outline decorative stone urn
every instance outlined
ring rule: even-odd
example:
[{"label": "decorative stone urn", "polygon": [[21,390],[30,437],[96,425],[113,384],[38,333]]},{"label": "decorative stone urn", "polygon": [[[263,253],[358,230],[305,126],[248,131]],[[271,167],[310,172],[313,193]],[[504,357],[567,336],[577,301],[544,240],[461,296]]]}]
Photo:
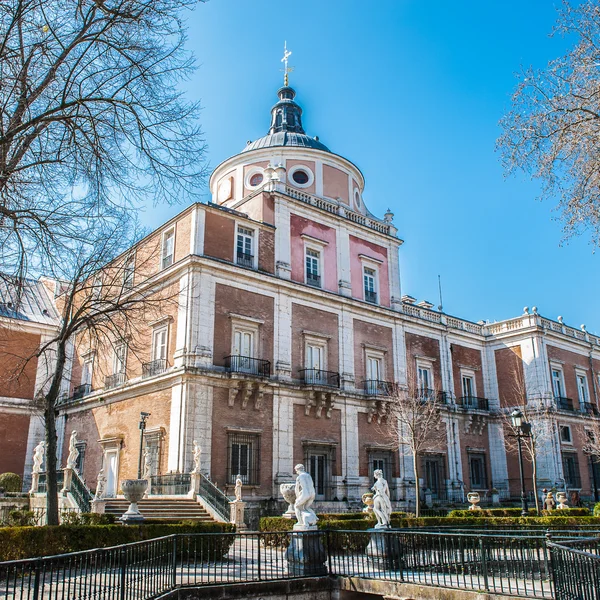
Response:
[{"label": "decorative stone urn", "polygon": [[567,496],[566,492],[557,492],[556,495],[556,499],[558,503],[557,509],[567,509],[569,508],[567,504]]},{"label": "decorative stone urn", "polygon": [[374,501],[373,496],[375,495],[371,492],[362,495],[362,502],[366,505],[362,512],[365,513],[365,518],[371,518],[373,514],[373,509]]},{"label": "decorative stone urn", "polygon": [[120,519],[124,524],[133,524],[142,522],[144,519],[138,508],[137,504],[144,496],[148,483],[147,479],[129,479],[121,481],[121,487],[126,500],[130,502],[130,506]]},{"label": "decorative stone urn", "polygon": [[481,510],[481,507],[479,506],[478,505],[481,500],[480,496],[478,492],[470,492],[467,494],[467,498],[468,502],[472,505],[469,506],[469,510],[474,511]]},{"label": "decorative stone urn", "polygon": [[282,516],[289,519],[296,519],[294,506],[296,498],[295,486],[295,482],[291,482],[289,483],[284,483],[280,484],[280,491],[285,501],[288,502],[288,508]]}]

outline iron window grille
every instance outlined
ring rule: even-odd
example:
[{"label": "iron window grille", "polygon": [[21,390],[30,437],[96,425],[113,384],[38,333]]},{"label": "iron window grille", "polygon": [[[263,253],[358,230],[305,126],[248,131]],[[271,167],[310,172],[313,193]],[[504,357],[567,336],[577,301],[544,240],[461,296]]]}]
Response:
[{"label": "iron window grille", "polygon": [[310,473],[315,487],[316,499],[325,501],[334,499],[334,489],[333,474],[336,468],[336,447],[328,444],[312,444],[304,446],[304,464],[306,471]]},{"label": "iron window grille", "polygon": [[577,454],[573,452],[568,453],[563,453],[562,458],[563,468],[563,472],[566,488],[581,488],[581,481],[579,465]]},{"label": "iron window grille", "polygon": [[487,471],[485,454],[468,454],[469,466],[470,485],[471,489],[483,490],[488,488],[487,481]]},{"label": "iron window grille", "polygon": [[259,485],[260,481],[260,435],[247,433],[230,433],[228,437],[227,460],[227,483],[234,484],[238,474],[245,485]]}]

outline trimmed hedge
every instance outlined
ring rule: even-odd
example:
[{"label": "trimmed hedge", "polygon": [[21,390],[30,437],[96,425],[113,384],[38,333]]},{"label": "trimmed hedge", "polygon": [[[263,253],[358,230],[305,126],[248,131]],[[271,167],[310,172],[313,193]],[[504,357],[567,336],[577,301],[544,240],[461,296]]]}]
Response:
[{"label": "trimmed hedge", "polygon": [[599,502],[594,505],[593,515],[596,517],[600,517],[600,502]]},{"label": "trimmed hedge", "polygon": [[7,472],[0,475],[0,488],[7,492],[15,493],[16,492],[20,492],[22,488],[22,481],[20,476],[14,473]]},{"label": "trimmed hedge", "polygon": [[[174,524],[114,525],[69,525],[34,527],[10,527],[0,528],[0,561],[14,560],[42,556],[47,556],[113,546],[146,540],[181,533],[210,533],[233,532],[235,528],[232,524],[188,521]],[[219,553],[224,555],[233,541],[233,537],[222,536],[218,538],[220,544]]]},{"label": "trimmed hedge", "polygon": [[[511,517],[517,518],[521,516],[522,508],[493,508],[495,509],[469,510],[454,510],[449,513],[448,518],[454,518]],[[586,508],[570,508],[550,511],[542,510],[542,516],[560,517],[573,516],[590,516],[590,511]],[[528,513],[530,517],[537,517],[535,509],[529,509]]]}]

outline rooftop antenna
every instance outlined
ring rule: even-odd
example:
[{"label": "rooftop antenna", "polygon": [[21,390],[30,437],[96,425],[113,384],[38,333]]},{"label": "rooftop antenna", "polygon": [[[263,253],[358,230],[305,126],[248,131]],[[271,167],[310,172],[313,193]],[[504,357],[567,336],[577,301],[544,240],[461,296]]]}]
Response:
[{"label": "rooftop antenna", "polygon": [[438,308],[439,312],[443,312],[442,290],[441,281],[441,275],[438,274],[438,278],[439,296],[439,304]]},{"label": "rooftop antenna", "polygon": [[289,73],[295,69],[288,66],[288,60],[289,56],[293,53],[287,49],[287,40],[284,43],[284,54],[281,60],[284,64],[284,70],[283,68],[284,76],[284,85],[286,88],[289,84]]}]

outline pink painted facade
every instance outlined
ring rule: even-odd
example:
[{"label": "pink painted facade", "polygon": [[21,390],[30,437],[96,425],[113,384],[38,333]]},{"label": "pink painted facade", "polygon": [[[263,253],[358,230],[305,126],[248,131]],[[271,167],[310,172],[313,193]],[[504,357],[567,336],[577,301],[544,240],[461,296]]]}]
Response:
[{"label": "pink painted facade", "polygon": [[378,303],[384,306],[390,306],[390,299],[388,269],[388,255],[387,250],[383,247],[358,238],[350,235],[350,253],[352,297],[359,299],[364,299],[363,278],[363,265],[370,266],[375,263],[378,274]]},{"label": "pink painted facade", "polygon": [[323,190],[324,196],[334,199],[339,199],[346,204],[349,204],[348,189],[349,184],[348,179],[348,174],[340,169],[327,165],[323,165]]},{"label": "pink painted facade", "polygon": [[[336,236],[335,229],[293,214],[290,218],[291,240],[291,280],[304,283],[305,279],[305,243],[313,241],[318,246],[318,241],[323,242],[322,251],[322,260],[321,264],[323,281],[321,287],[327,291],[338,292],[337,259]],[[301,236],[309,236],[304,238]]]}]

